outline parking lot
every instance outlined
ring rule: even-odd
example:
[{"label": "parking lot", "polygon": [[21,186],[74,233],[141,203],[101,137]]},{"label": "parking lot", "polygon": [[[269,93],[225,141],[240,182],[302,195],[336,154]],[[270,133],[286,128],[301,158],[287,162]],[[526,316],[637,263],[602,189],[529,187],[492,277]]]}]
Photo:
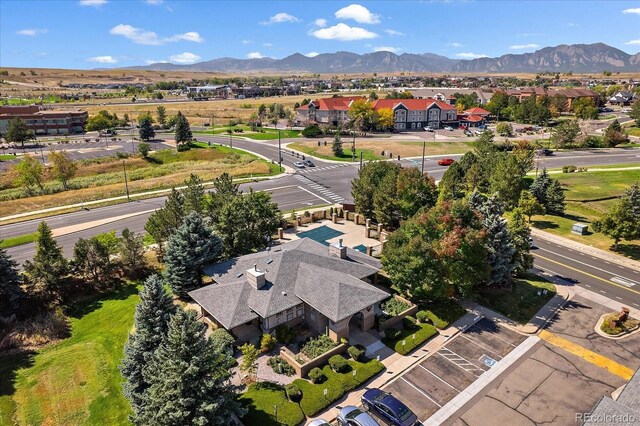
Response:
[{"label": "parking lot", "polygon": [[472,383],[526,339],[526,337],[496,324],[486,319],[481,319],[476,324],[454,338],[442,348],[409,370],[384,388],[384,389],[401,399],[423,422]]}]

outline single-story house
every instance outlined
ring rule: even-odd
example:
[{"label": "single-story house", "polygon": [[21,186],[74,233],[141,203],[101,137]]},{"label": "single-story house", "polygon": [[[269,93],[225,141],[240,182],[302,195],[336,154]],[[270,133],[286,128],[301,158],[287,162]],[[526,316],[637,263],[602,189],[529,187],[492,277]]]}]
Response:
[{"label": "single-story house", "polygon": [[610,104],[623,106],[624,105],[630,105],[634,100],[634,93],[627,91],[619,91],[612,95],[608,100]]},{"label": "single-story house", "polygon": [[461,126],[468,127],[474,127],[481,126],[485,125],[490,112],[480,107],[474,107],[463,111],[463,113],[458,115],[458,119]]},{"label": "single-story house", "polygon": [[379,303],[391,295],[373,285],[381,266],[379,260],[343,245],[341,241],[328,247],[311,239],[303,238],[276,247],[270,250],[247,255],[205,267],[204,272],[212,277],[215,283],[195,290],[188,293],[201,308],[201,314],[216,324],[225,328],[237,337],[248,334],[246,328],[270,332],[281,324],[294,325],[306,323],[311,330],[321,334],[326,333],[335,341],[349,337],[349,327],[357,327],[364,331],[374,327],[375,314],[379,311]]}]

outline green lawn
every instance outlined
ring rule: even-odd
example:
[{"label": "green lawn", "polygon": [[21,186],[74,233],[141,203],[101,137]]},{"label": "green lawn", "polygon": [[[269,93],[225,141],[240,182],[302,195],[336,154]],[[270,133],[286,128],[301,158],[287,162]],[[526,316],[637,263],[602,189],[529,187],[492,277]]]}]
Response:
[{"label": "green lawn", "polygon": [[[543,306],[554,296],[556,292],[553,284],[536,275],[529,274],[523,279],[514,279],[512,288],[503,290],[488,290],[477,295],[476,301],[480,304],[496,311],[522,324],[526,324],[539,310]],[[538,291],[547,289],[547,294],[538,295]]]},{"label": "green lawn", "polygon": [[0,241],[0,248],[7,248],[16,246],[30,243],[34,241],[37,234],[33,233],[29,234],[22,235],[15,237],[11,237]]},{"label": "green lawn", "polygon": [[124,344],[132,326],[134,309],[138,299],[136,286],[128,285],[121,291],[106,298],[77,305],[70,313],[71,336],[59,343],[38,351],[33,354],[1,358],[0,366],[0,424],[41,425],[128,425],[129,404],[123,395],[121,386],[122,378],[118,370],[118,366],[122,357]]},{"label": "green lawn", "polygon": [[640,181],[640,169],[638,170],[610,171],[604,172],[590,172],[558,174],[551,176],[555,179],[559,180],[566,190],[565,195],[566,200],[586,201],[593,200],[597,200],[619,196],[635,181]]},{"label": "green lawn", "polygon": [[[278,130],[267,128],[257,128],[262,131],[254,132],[248,125],[238,125],[231,128],[232,129],[242,129],[242,132],[232,132],[232,137],[245,137],[257,140],[271,140],[278,139]],[[228,135],[228,126],[220,127],[216,126],[215,130],[203,130],[193,131],[193,135]],[[284,129],[279,131],[281,139],[300,137],[300,132],[296,130],[290,130]]]},{"label": "green lawn", "polygon": [[636,136],[640,137],[640,127],[637,127],[633,126],[631,127],[627,127],[624,129],[627,134],[632,136]]},{"label": "green lawn", "polygon": [[421,310],[425,311],[432,324],[439,329],[444,329],[464,315],[467,310],[454,300],[441,300],[439,301],[428,302],[423,304],[419,303]]},{"label": "green lawn", "polygon": [[12,160],[16,158],[17,157],[11,154],[0,154],[0,161],[3,161]]},{"label": "green lawn", "polygon": [[[339,157],[332,155],[325,155],[317,152],[317,147],[311,147],[297,143],[290,143],[287,147],[316,157],[318,158],[330,160],[339,161],[351,162],[353,158],[351,148],[350,150],[350,144],[343,143],[343,156]],[[361,153],[364,161],[378,160],[382,158],[374,153],[372,150],[356,148],[356,157],[355,161],[359,161]]]},{"label": "green lawn", "polygon": [[[285,391],[283,387],[274,383],[266,382],[260,383],[252,384],[246,392],[240,396],[240,400],[248,410],[247,414],[243,417],[243,421],[249,425],[276,426],[282,424],[289,426],[294,426],[300,424],[304,419],[304,415],[299,405],[288,400]],[[275,407],[277,407],[277,420],[276,417],[276,412]]]}]

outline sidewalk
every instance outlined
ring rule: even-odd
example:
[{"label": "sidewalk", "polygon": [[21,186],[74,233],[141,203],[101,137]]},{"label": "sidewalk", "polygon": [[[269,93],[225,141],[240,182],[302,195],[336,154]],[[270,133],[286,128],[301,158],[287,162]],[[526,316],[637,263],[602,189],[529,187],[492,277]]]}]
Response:
[{"label": "sidewalk", "polygon": [[559,245],[580,251],[584,253],[595,257],[599,257],[611,262],[640,271],[640,262],[603,250],[578,242],[543,231],[532,227],[531,230],[531,235],[535,237],[543,239]]},{"label": "sidewalk", "polygon": [[361,396],[367,389],[374,388],[380,388],[390,382],[397,378],[408,369],[414,365],[422,361],[431,354],[438,351],[452,337],[470,327],[482,318],[472,313],[467,313],[444,330],[440,330],[439,334],[435,336],[409,355],[404,356],[397,353],[381,361],[386,368],[382,373],[362,388],[351,392],[345,397],[337,401],[327,409],[308,421],[318,418],[322,418],[328,421],[334,420],[338,414],[339,408],[349,405],[359,406]]}]

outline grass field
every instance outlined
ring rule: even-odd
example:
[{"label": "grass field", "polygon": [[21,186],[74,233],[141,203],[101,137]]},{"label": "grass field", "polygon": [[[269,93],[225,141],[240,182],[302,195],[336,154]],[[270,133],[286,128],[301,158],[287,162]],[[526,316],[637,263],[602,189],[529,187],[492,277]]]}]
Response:
[{"label": "grass field", "polygon": [[631,126],[633,127],[628,127],[624,129],[627,134],[632,136],[636,136],[640,137],[640,127]]},{"label": "grass field", "polygon": [[[612,246],[613,240],[600,233],[596,233],[589,229],[588,235],[576,235],[571,232],[572,225],[577,222],[589,224],[594,220],[600,218],[615,202],[616,198],[623,194],[626,188],[635,182],[640,180],[640,170],[627,170],[623,171],[602,171],[552,175],[553,179],[558,179],[565,189],[566,210],[564,217],[548,215],[532,217],[532,223],[535,227],[566,238],[602,249],[607,250]],[[619,253],[634,259],[640,259],[640,240],[620,242]]]},{"label": "grass field", "polygon": [[[230,129],[242,129],[242,132],[232,132],[232,137],[244,137],[256,140],[274,140],[278,139],[278,132],[280,132],[280,138],[282,139],[300,137],[300,132],[296,130],[279,130],[268,128],[258,128],[263,131],[253,131],[251,127],[243,124],[234,126]],[[227,131],[230,127],[226,126],[216,126],[215,129],[201,130],[192,131],[194,135],[228,135]]]},{"label": "grass field", "polygon": [[127,285],[124,289],[103,299],[82,303],[70,312],[71,322],[71,337],[34,353],[0,358],[0,425],[128,425],[127,417],[130,409],[121,389],[122,378],[117,368],[122,357],[124,344],[132,326],[134,309],[138,299],[136,285]]},{"label": "grass field", "polygon": [[[126,159],[129,193],[135,193],[149,191],[182,185],[192,173],[198,175],[205,181],[210,181],[225,171],[235,178],[264,176],[278,173],[277,166],[247,152],[223,146],[215,146],[209,147],[205,144],[197,144],[198,148],[178,153],[174,150],[167,149],[152,153],[147,160],[138,156]],[[76,177],[69,182],[71,190],[61,192],[61,185],[49,175],[45,175],[44,189],[45,195],[28,197],[23,188],[16,186],[16,172],[11,170],[0,175],[0,217],[45,208],[125,195],[125,190],[121,159],[111,157],[80,162]]]},{"label": "grass field", "polygon": [[[368,160],[381,159],[383,150],[387,158],[390,152],[395,157],[399,154],[402,158],[411,157],[417,157],[422,155],[423,142],[414,142],[387,140],[378,140],[356,139],[356,147],[357,157],[359,160],[359,152],[363,151],[363,159]],[[347,139],[343,139],[343,148],[349,158],[336,158],[332,152],[332,138],[328,138],[301,142],[290,143],[287,147],[321,158],[334,160],[351,161],[350,151],[351,147],[351,141]],[[430,156],[434,155],[455,154],[460,154],[473,150],[474,142],[428,142],[427,140],[426,145],[425,155]],[[325,147],[323,141],[328,141]],[[320,140],[322,146],[317,146]]]},{"label": "grass field", "polygon": [[30,243],[34,241],[36,237],[36,232],[31,234],[27,234],[9,238],[5,239],[0,239],[0,248],[7,248],[16,246]]},{"label": "grass field", "polygon": [[3,161],[12,160],[16,158],[16,156],[9,154],[0,154],[0,162]]}]

